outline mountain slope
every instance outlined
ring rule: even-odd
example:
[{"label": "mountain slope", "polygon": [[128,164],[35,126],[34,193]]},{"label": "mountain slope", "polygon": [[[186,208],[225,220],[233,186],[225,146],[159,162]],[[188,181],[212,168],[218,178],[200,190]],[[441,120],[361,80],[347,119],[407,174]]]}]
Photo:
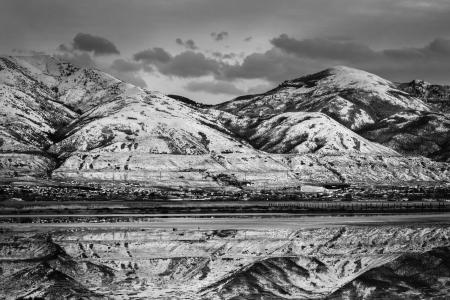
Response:
[{"label": "mountain slope", "polygon": [[[26,60],[20,58],[6,57],[0,57],[0,95],[1,99],[0,104],[0,149],[3,151],[42,151],[52,143],[51,137],[57,128],[66,125],[78,115],[57,101],[56,100],[54,88],[58,81],[51,75],[41,73],[31,64]],[[64,65],[52,59],[48,59],[54,68],[64,68]]]},{"label": "mountain slope", "polygon": [[216,108],[241,116],[266,116],[288,112],[306,111],[311,112],[321,112],[331,117],[340,123],[353,130],[358,130],[405,109],[429,110],[428,106],[422,101],[397,88],[395,84],[371,73],[351,68],[339,66],[325,70],[321,72],[286,81],[274,89],[264,94],[239,97],[233,100],[217,105]]},{"label": "mountain slope", "polygon": [[94,152],[136,151],[143,153],[203,154],[213,152],[255,152],[247,144],[236,139],[231,132],[221,126],[209,115],[201,112],[200,108],[167,97],[159,93],[141,89],[132,85],[121,81],[99,70],[78,68],[67,63],[61,62],[49,56],[35,56],[31,57],[0,57],[0,105],[2,109],[0,121],[0,173],[6,176],[46,176],[75,151]]},{"label": "mountain slope", "polygon": [[446,247],[432,249],[424,253],[415,253],[405,254],[394,260],[388,263],[368,271],[359,276],[332,294],[327,299],[427,299],[445,299],[449,295],[450,273],[450,249]]},{"label": "mountain slope", "polygon": [[370,222],[362,216],[352,225],[323,226],[307,228],[294,228],[269,220],[263,224],[247,224],[247,229],[234,229],[244,222],[229,225],[229,230],[215,230],[218,220],[212,221],[214,227],[200,225],[202,230],[190,228],[171,228],[126,227],[102,228],[91,226],[77,230],[66,227],[51,231],[52,239],[50,243],[40,228],[2,232],[0,238],[0,295],[12,299],[36,291],[34,295],[54,299],[58,294],[65,300],[72,293],[73,299],[88,298],[103,295],[109,299],[135,298],[140,299],[324,299],[333,294],[336,299],[409,299],[432,299],[440,293],[443,297],[433,299],[444,299],[449,290],[450,253],[449,248],[450,230],[448,226],[420,224],[414,225],[383,223],[383,219],[369,218]]},{"label": "mountain slope", "polygon": [[46,176],[55,167],[55,160],[45,151],[53,142],[53,136],[57,129],[66,125],[77,117],[76,113],[59,101],[56,96],[55,88],[58,84],[58,78],[75,68],[69,64],[61,62],[47,56],[37,56],[35,57],[0,57],[0,174],[7,177],[28,175],[37,176]]},{"label": "mountain slope", "polygon": [[[24,176],[66,178],[77,180],[139,180],[155,186],[233,188],[251,185],[253,189],[265,186],[296,186],[302,181],[352,182],[361,180],[359,173],[366,172],[364,180],[370,182],[429,180],[448,181],[449,165],[436,163],[423,158],[401,157],[393,150],[369,141],[335,121],[335,116],[329,112],[321,113],[321,105],[336,104],[341,98],[366,114],[380,117],[407,106],[426,111],[427,107],[420,101],[396,90],[390,83],[362,71],[341,67],[286,82],[280,87],[253,100],[240,100],[213,107],[202,105],[178,96],[170,97],[123,82],[99,70],[78,68],[48,56],[30,57],[2,57],[0,61],[0,105],[3,109],[0,130],[0,175],[5,178]],[[352,115],[349,111],[336,109],[344,119]],[[356,122],[350,121],[356,128],[373,122]],[[347,100],[343,98],[345,92],[352,96]],[[276,101],[276,96],[287,94]]]},{"label": "mountain slope", "polygon": [[51,241],[38,241],[35,243],[27,243],[28,248],[20,247],[10,247],[7,257],[9,258],[6,262],[2,262],[1,266],[5,273],[0,276],[0,293],[8,299],[86,299],[108,299],[90,290],[92,286],[103,284],[108,284],[115,278],[115,271],[108,267],[87,261],[79,261],[68,255],[63,248]]},{"label": "mountain slope", "polygon": [[58,153],[81,151],[90,151],[95,153],[108,152],[134,152],[169,154],[206,154],[212,152],[254,152],[254,150],[232,137],[231,133],[225,128],[217,125],[212,117],[173,99],[167,97],[159,93],[146,91],[136,87],[129,85],[120,89],[120,93],[108,102],[103,103],[88,111],[62,131],[60,133],[63,139],[51,147],[51,152]]},{"label": "mountain slope", "polygon": [[406,111],[382,120],[373,126],[362,132],[363,136],[371,140],[382,144],[404,154],[411,155],[422,155],[430,158],[434,160],[450,162],[450,115],[428,112]]},{"label": "mountain slope", "polygon": [[417,98],[421,99],[435,109],[436,111],[441,112],[450,113],[450,85],[444,85],[432,84],[428,82],[421,80],[416,79],[410,82],[397,84],[398,89],[402,90]]},{"label": "mountain slope", "polygon": [[395,151],[381,145],[368,141],[324,114],[312,112],[288,112],[269,117],[251,118],[237,118],[229,114],[223,113],[218,116],[222,121],[226,127],[251,143],[255,148],[272,153],[295,153],[342,154],[356,153],[363,154],[374,154],[397,155]]}]

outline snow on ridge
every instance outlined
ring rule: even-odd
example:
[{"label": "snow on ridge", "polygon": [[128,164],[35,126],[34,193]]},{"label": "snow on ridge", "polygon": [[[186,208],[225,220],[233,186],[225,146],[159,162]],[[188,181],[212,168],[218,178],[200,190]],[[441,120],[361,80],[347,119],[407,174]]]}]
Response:
[{"label": "snow on ridge", "polygon": [[324,114],[316,112],[287,112],[275,116],[262,122],[257,128],[251,139],[260,145],[261,149],[269,152],[282,153],[288,152],[293,153],[321,153],[325,154],[348,153],[382,154],[397,155],[396,152],[386,147],[369,141],[343,126],[328,116]]},{"label": "snow on ridge", "polygon": [[377,92],[386,92],[386,90],[394,86],[392,82],[385,79],[376,75],[362,70],[344,66],[335,66],[335,67],[327,69],[331,75],[324,80],[322,85],[328,84],[340,88],[347,88],[368,89],[373,90]]}]

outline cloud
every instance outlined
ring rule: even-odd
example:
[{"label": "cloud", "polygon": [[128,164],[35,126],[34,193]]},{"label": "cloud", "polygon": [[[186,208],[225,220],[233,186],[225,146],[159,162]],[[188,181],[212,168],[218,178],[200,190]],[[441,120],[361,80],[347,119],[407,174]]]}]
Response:
[{"label": "cloud", "polygon": [[438,38],[433,41],[426,47],[425,46],[425,50],[430,51],[436,54],[440,54],[446,56],[450,54],[450,39],[449,39]]},{"label": "cloud", "polygon": [[120,54],[120,53],[114,44],[110,41],[105,38],[84,33],[78,33],[73,40],[73,48],[77,50],[92,52],[96,55],[103,55]]},{"label": "cloud", "polygon": [[231,80],[242,78],[247,79],[252,79],[256,78],[265,79],[271,82],[278,82],[314,72],[336,65],[345,65],[362,69],[395,81],[404,81],[416,78],[422,78],[432,81],[442,82],[442,78],[450,76],[450,39],[438,38],[421,47],[409,47],[375,50],[366,45],[349,40],[335,39],[305,39],[299,40],[283,34],[270,41],[274,47],[265,52],[248,54],[240,64],[228,65],[222,65],[221,75]]},{"label": "cloud", "polygon": [[234,53],[224,53],[218,52],[214,52],[213,51],[212,56],[219,59],[232,59],[236,57],[238,55]]},{"label": "cloud", "polygon": [[274,46],[285,51],[285,52],[294,54],[300,57],[304,57],[316,59],[321,59],[321,58],[341,60],[343,59],[362,60],[373,59],[376,55],[375,51],[374,51],[365,45],[349,41],[341,41],[334,39],[309,39],[299,40],[292,38],[285,34],[283,34],[275,38],[270,41]]},{"label": "cloud", "polygon": [[184,41],[182,39],[178,38],[175,40],[177,44],[183,46],[187,48],[187,49],[194,50],[198,49],[198,48],[193,40],[191,39]]},{"label": "cloud", "polygon": [[188,91],[195,92],[204,92],[212,94],[216,94],[237,95],[241,95],[245,93],[245,91],[238,88],[231,83],[222,81],[194,81],[188,83],[185,87]]},{"label": "cloud", "polygon": [[247,37],[243,40],[246,42],[249,42],[254,38],[251,36]]},{"label": "cloud", "polygon": [[[133,56],[134,60],[140,62],[145,70],[154,67],[162,74],[170,76],[183,77],[199,77],[207,75],[216,74],[221,70],[220,62],[214,59],[208,58],[203,54],[201,53],[190,51],[185,51],[173,56],[165,50],[161,48],[152,48],[154,49],[145,50],[137,53]],[[136,67],[133,65],[129,65],[121,61],[116,63],[124,66],[121,67]]]},{"label": "cloud", "polygon": [[167,51],[162,48],[158,47],[157,47],[150,49],[141,51],[133,55],[134,60],[143,62],[144,63],[148,64],[165,63],[169,62],[172,60],[172,56]]},{"label": "cloud", "polygon": [[425,62],[429,62],[437,60],[443,60],[450,55],[450,39],[436,38],[428,44],[422,47],[397,48],[387,49],[377,51],[372,49],[366,45],[350,41],[345,41],[322,39],[309,39],[299,40],[290,37],[285,34],[283,34],[278,37],[271,40],[273,46],[285,52],[296,56],[303,59],[307,59],[332,61],[369,66],[377,64],[391,64],[400,65],[406,62],[410,63],[420,61]]},{"label": "cloud", "polygon": [[142,64],[128,61],[123,59],[117,59],[115,60],[114,60],[111,66],[112,69],[121,72],[134,72],[138,71],[142,69]]},{"label": "cloud", "polygon": [[264,93],[276,87],[276,85],[272,84],[258,84],[260,85],[253,86],[248,89],[247,88],[246,94],[259,94]]},{"label": "cloud", "polygon": [[263,53],[253,53],[246,56],[240,64],[224,65],[221,71],[220,75],[227,79],[233,80],[238,79],[264,79],[273,82],[278,82],[295,77],[297,77],[301,74],[306,74],[317,69],[291,54],[285,52],[277,48],[273,48]]},{"label": "cloud", "polygon": [[[148,50],[136,54],[134,58],[149,67],[153,67],[163,75],[190,78],[208,76],[212,76],[218,81],[248,79],[259,79],[264,80],[272,84],[310,74],[337,65],[345,65],[365,70],[394,81],[405,81],[420,78],[431,81],[438,81],[449,76],[450,71],[450,40],[442,38],[437,38],[422,47],[394,48],[376,50],[362,43],[356,42],[350,39],[326,39],[322,38],[304,39],[296,39],[283,34],[270,40],[273,47],[264,52],[255,52],[243,57],[241,62],[231,62],[227,59],[236,58],[234,53],[212,52],[212,59],[199,52],[186,51],[174,56],[162,49],[158,51]],[[163,53],[164,60],[157,58],[156,52]]]},{"label": "cloud", "polygon": [[204,54],[191,51],[185,51],[173,57],[173,59],[168,63],[157,66],[158,70],[163,74],[168,75],[182,77],[198,77],[213,74],[218,74],[220,67],[220,62],[213,59],[207,58]]},{"label": "cloud", "polygon": [[217,32],[219,33],[213,32],[210,34],[216,42],[217,41],[221,41],[223,40],[229,36],[229,33],[225,31],[221,31],[223,32]]}]

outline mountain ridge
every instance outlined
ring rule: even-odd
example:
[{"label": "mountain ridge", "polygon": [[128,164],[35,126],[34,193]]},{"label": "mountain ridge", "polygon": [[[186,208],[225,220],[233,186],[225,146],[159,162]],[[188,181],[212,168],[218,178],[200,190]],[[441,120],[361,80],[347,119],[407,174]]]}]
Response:
[{"label": "mountain ridge", "polygon": [[[181,96],[168,96],[121,81],[99,70],[76,67],[48,56],[32,57],[2,57],[0,61],[0,91],[3,91],[0,104],[4,109],[0,133],[0,173],[9,176],[53,176],[76,179],[93,178],[101,180],[113,177],[143,180],[154,167],[148,165],[160,161],[159,172],[163,171],[178,184],[188,185],[195,181],[199,184],[217,185],[208,172],[238,174],[244,169],[248,172],[265,170],[254,180],[272,180],[276,172],[286,172],[294,174],[281,184],[295,184],[297,176],[293,172],[299,166],[286,164],[283,158],[275,164],[268,162],[278,160],[272,155],[312,155],[305,174],[310,174],[311,178],[328,178],[332,180],[354,180],[361,164],[355,165],[356,169],[348,170],[343,163],[339,171],[326,164],[317,169],[314,165],[328,155],[336,161],[364,161],[366,156],[377,165],[376,156],[395,157],[398,162],[380,169],[394,168],[387,173],[401,172],[400,180],[448,179],[447,173],[427,170],[417,172],[414,165],[426,161],[419,157],[403,157],[395,150],[368,140],[352,130],[352,126],[344,125],[342,120],[352,109],[342,110],[339,119],[329,111],[314,109],[301,110],[304,101],[328,107],[342,101],[362,111],[372,104],[379,112],[378,121],[385,115],[389,117],[410,102],[409,108],[422,113],[431,110],[422,101],[396,89],[394,84],[370,73],[345,67],[331,68],[318,73],[286,81],[277,88],[264,94],[272,96],[281,91],[281,96],[263,100],[271,101],[277,97],[278,107],[259,106],[261,98],[241,100],[239,104],[228,102],[213,106],[202,105]],[[373,96],[366,99],[344,99],[342,93],[353,94],[350,86]],[[392,102],[390,108],[381,110],[380,103]],[[293,110],[288,106],[296,101],[299,106]],[[287,87],[289,97],[282,98]],[[183,160],[192,161],[187,168]],[[187,176],[186,170],[197,170]],[[194,156],[205,157],[203,162]],[[305,100],[304,93],[312,97]],[[430,167],[438,163],[425,163]],[[242,100],[249,106],[242,107]],[[355,122],[357,129],[362,124]],[[440,169],[447,170],[447,164]]]}]

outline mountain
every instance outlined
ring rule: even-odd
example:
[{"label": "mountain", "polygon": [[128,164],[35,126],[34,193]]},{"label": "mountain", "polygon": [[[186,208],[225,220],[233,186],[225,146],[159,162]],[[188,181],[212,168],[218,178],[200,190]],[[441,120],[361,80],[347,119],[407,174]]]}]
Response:
[{"label": "mountain", "polygon": [[0,86],[2,114],[0,132],[0,146],[2,158],[0,164],[1,172],[10,175],[41,175],[46,174],[63,162],[74,151],[95,151],[95,153],[117,151],[153,153],[198,154],[214,151],[221,152],[254,152],[255,150],[240,141],[208,115],[197,111],[193,106],[165,96],[157,92],[150,92],[121,81],[99,70],[78,68],[48,56],[34,57],[1,57]]},{"label": "mountain", "polygon": [[368,139],[384,145],[401,153],[408,155],[422,155],[433,159],[433,160],[450,162],[450,115],[446,114],[430,112],[406,111],[394,115],[382,120],[362,133]]},{"label": "mountain", "polygon": [[215,123],[214,119],[207,114],[203,114],[182,103],[155,92],[149,92],[133,86],[126,86],[121,90],[120,94],[88,111],[59,132],[61,141],[54,144],[50,149],[53,154],[80,151],[100,153],[105,152],[136,152],[164,154],[205,154],[214,151],[219,153],[224,151],[241,153],[254,151],[243,143],[235,139],[227,129]]},{"label": "mountain", "polygon": [[435,110],[435,111],[443,113],[450,113],[450,85],[446,85],[432,84],[423,80],[416,79],[410,82],[397,84],[398,89],[402,90],[408,93],[413,96],[418,98],[425,102]]},{"label": "mountain", "polygon": [[404,254],[392,261],[362,274],[333,293],[326,299],[359,299],[362,297],[366,299],[445,299],[448,295],[450,291],[448,278],[450,277],[450,247],[441,247],[422,253],[412,253]]},{"label": "mountain", "polygon": [[201,103],[188,98],[180,95],[170,94],[168,94],[167,97],[177,100],[184,103],[185,104],[198,108],[207,108],[211,106],[211,105]]},{"label": "mountain", "polygon": [[[372,74],[349,68],[339,67],[286,82],[270,92],[257,96],[246,97],[216,106],[201,105],[189,99],[174,95],[168,96],[121,81],[99,70],[77,67],[48,56],[2,57],[0,61],[0,105],[2,112],[0,131],[0,175],[6,178],[26,176],[78,180],[136,180],[152,186],[173,187],[186,187],[241,188],[246,185],[256,189],[269,186],[297,186],[301,181],[359,182],[363,171],[366,175],[363,180],[369,182],[396,182],[420,180],[448,181],[449,165],[433,162],[422,157],[403,157],[396,150],[403,150],[381,140],[382,145],[364,138],[352,129],[359,128],[372,128],[382,120],[407,109],[426,114],[430,110],[422,101],[396,89],[393,84]],[[366,137],[378,141],[366,130]]]},{"label": "mountain", "polygon": [[55,89],[58,84],[58,78],[64,76],[73,71],[73,67],[69,64],[60,62],[50,57],[43,56],[35,57],[0,57],[0,170],[0,174],[10,175],[27,174],[36,175],[47,174],[54,166],[54,162],[45,150],[53,143],[52,138],[58,128],[66,125],[78,115],[57,99]]},{"label": "mountain", "polygon": [[352,130],[359,130],[382,119],[390,116],[405,109],[412,109],[422,111],[428,111],[429,107],[421,100],[401,90],[393,83],[375,75],[364,71],[346,67],[338,66],[320,72],[284,82],[274,89],[263,94],[243,96],[216,106],[216,108],[241,116],[260,117],[274,115],[286,112],[322,112]]},{"label": "mountain", "polygon": [[[382,219],[370,223],[362,216],[352,225],[297,227],[281,225],[266,218],[266,224],[247,223],[246,229],[215,230],[201,221],[201,229],[181,227],[153,228],[148,226],[103,228],[90,226],[77,230],[63,226],[51,232],[51,240],[36,229],[4,231],[0,237],[0,295],[7,299],[40,297],[47,299],[123,299],[132,297],[140,299],[325,299],[329,297],[333,299],[445,299],[449,292],[450,263],[449,226],[419,224],[401,225],[383,224]],[[226,221],[216,220],[210,222],[216,228]],[[297,224],[294,218],[289,224]],[[228,226],[239,227],[241,223]]]},{"label": "mountain", "polygon": [[285,112],[273,116],[252,118],[246,117],[236,117],[230,114],[224,113],[217,115],[223,124],[237,135],[249,141],[251,145],[260,150],[271,153],[292,153],[343,154],[355,153],[364,154],[375,154],[398,155],[395,151],[379,144],[374,143],[360,136],[323,113],[311,112]]},{"label": "mountain", "polygon": [[101,284],[108,284],[115,278],[115,270],[103,265],[96,264],[88,261],[78,261],[67,254],[63,248],[51,241],[45,241],[37,240],[37,243],[26,243],[29,248],[20,250],[20,246],[9,250],[8,261],[2,264],[2,268],[5,272],[0,278],[0,293],[7,299],[106,299],[108,298],[91,291],[90,287]]},{"label": "mountain", "polygon": [[[269,152],[283,153],[315,151],[326,152],[331,148],[335,152],[349,152],[353,150],[363,153],[381,153],[393,155],[396,151],[404,155],[413,156],[422,155],[437,161],[449,161],[450,115],[445,114],[450,98],[450,87],[430,84],[420,80],[415,80],[408,83],[394,83],[364,71],[346,67],[335,67],[320,72],[284,82],[275,89],[259,95],[243,96],[216,106],[217,109],[239,116],[238,122],[227,114],[220,115],[225,125],[238,135],[246,138],[254,147]],[[306,125],[305,120],[313,120],[310,128],[301,125]],[[339,122],[342,126],[331,121],[326,118]]]}]

